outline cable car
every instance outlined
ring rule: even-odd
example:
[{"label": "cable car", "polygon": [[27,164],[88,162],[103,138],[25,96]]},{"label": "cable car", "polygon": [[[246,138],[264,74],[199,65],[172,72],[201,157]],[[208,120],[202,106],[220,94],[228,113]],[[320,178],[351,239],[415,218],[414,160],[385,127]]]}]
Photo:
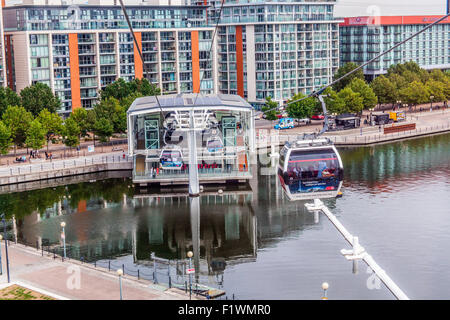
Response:
[{"label": "cable car", "polygon": [[223,148],[224,148],[223,142],[220,137],[216,136],[215,136],[208,138],[206,145],[208,152],[213,153],[218,153],[223,152]]},{"label": "cable car", "polygon": [[338,194],[342,186],[343,180],[343,165],[339,154],[335,147],[329,139],[325,138],[305,138],[292,143],[286,143],[280,153],[278,175],[285,193],[290,200],[303,200],[325,198],[335,198]]},{"label": "cable car", "polygon": [[176,148],[170,149],[172,148],[166,148],[161,151],[160,158],[160,165],[162,169],[182,170],[181,169],[183,165],[183,157],[181,149]]}]

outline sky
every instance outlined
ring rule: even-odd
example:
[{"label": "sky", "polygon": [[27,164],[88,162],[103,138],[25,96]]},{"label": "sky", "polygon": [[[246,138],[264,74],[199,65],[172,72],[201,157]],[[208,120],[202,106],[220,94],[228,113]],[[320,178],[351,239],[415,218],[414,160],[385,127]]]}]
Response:
[{"label": "sky", "polygon": [[[447,0],[337,0],[337,4],[335,8],[335,16],[338,17],[353,16],[376,15],[386,16],[393,15],[444,15],[446,12]],[[379,12],[379,14],[371,14],[375,12]]]}]

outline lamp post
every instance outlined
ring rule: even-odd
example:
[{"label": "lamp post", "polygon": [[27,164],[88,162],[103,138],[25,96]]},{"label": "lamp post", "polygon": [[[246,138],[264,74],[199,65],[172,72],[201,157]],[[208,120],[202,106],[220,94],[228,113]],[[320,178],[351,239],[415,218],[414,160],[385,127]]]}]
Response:
[{"label": "lamp post", "polygon": [[7,277],[8,283],[10,283],[10,279],[9,264],[8,247],[6,232],[6,228],[5,213],[1,214],[3,223],[4,231],[5,248],[6,262]]},{"label": "lamp post", "polygon": [[[190,295],[190,299],[191,301],[192,291],[192,275],[193,274],[189,273],[189,287]],[[187,256],[189,259],[189,269],[191,269],[191,264],[193,253],[194,252],[190,251],[188,253],[187,251]]]},{"label": "lamp post", "polygon": [[65,232],[65,228],[66,224],[63,220],[60,225],[61,225],[62,229],[61,237],[63,241],[63,251],[64,249],[63,257],[63,261],[65,260],[66,256],[66,249]]},{"label": "lamp post", "polygon": [[432,110],[432,101],[433,103],[434,96],[430,96],[430,113]]},{"label": "lamp post", "polygon": [[119,279],[120,295],[120,300],[123,300],[122,295],[122,279],[123,271],[122,269],[118,269],[117,271],[118,277],[119,275]]}]

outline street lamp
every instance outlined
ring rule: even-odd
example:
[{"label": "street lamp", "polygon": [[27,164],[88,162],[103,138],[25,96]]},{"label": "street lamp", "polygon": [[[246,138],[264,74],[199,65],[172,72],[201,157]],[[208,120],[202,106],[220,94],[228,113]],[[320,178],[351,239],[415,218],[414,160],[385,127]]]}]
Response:
[{"label": "street lamp", "polygon": [[430,113],[432,110],[432,103],[434,98],[433,94],[431,97],[430,95],[430,104],[431,102],[430,109]]},{"label": "street lamp", "polygon": [[[190,299],[191,301],[192,291],[192,275],[193,274],[189,273],[189,285],[190,295]],[[191,269],[191,263],[193,255],[193,252],[192,251],[188,251],[187,254],[188,259],[189,257],[189,269]]]},{"label": "street lamp", "polygon": [[122,269],[118,269],[117,271],[118,277],[119,275],[119,279],[120,295],[120,300],[123,300],[122,295],[122,279],[123,271]]},{"label": "street lamp", "polygon": [[60,225],[61,225],[62,229],[61,237],[63,241],[63,250],[64,248],[63,261],[64,261],[66,257],[66,249],[65,232],[65,228],[66,224],[63,220]]},{"label": "street lamp", "polygon": [[8,283],[10,283],[10,279],[9,264],[8,247],[7,236],[6,232],[6,228],[5,213],[1,214],[2,220],[3,221],[4,233],[5,247],[6,263],[7,275]]}]

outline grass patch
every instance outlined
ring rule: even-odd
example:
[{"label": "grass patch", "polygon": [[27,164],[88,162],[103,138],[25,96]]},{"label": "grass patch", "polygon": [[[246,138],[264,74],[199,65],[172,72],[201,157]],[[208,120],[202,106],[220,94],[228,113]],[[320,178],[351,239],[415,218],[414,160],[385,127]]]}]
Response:
[{"label": "grass patch", "polygon": [[6,288],[0,290],[0,300],[56,300],[53,298],[48,296],[32,290],[17,285],[13,285]]}]

